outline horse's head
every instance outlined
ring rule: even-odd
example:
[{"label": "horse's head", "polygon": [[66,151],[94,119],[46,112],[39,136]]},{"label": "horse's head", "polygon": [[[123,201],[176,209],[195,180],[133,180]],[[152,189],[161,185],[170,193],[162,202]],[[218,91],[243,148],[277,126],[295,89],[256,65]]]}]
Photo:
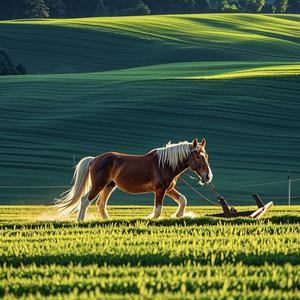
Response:
[{"label": "horse's head", "polygon": [[213,175],[210,168],[208,160],[208,156],[205,150],[206,142],[205,138],[204,140],[203,138],[200,144],[197,139],[194,139],[192,146],[191,153],[187,161],[187,163],[188,167],[192,170],[199,176],[200,180],[200,184],[205,184],[210,183],[213,177]]}]

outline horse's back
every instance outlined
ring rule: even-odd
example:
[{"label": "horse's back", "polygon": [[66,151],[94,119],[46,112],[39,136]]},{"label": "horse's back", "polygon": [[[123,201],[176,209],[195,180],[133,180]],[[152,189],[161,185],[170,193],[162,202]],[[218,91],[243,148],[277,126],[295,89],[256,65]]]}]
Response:
[{"label": "horse's back", "polygon": [[115,182],[118,186],[118,187],[127,192],[136,193],[145,192],[153,190],[153,186],[152,183],[154,174],[157,174],[157,163],[154,152],[150,152],[144,155],[135,155],[116,152],[108,152],[95,157],[91,165],[91,175],[96,181],[100,178],[106,178],[107,182]]},{"label": "horse's back", "polygon": [[152,151],[148,153],[143,155],[139,155],[129,154],[118,152],[107,152],[97,156],[92,162],[91,167],[92,170],[97,170],[101,169],[101,170],[109,168],[121,168],[126,166],[126,167],[130,169],[133,168],[138,168],[139,166],[146,165],[152,165],[155,159],[155,155],[154,151]]}]

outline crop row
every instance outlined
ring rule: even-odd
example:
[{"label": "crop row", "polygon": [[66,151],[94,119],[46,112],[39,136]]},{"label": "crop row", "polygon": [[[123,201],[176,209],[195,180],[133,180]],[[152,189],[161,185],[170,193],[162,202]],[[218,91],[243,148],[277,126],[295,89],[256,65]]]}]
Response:
[{"label": "crop row", "polygon": [[297,212],[288,216],[278,212],[272,216],[259,222],[251,219],[223,220],[208,217],[204,218],[172,220],[164,219],[153,221],[120,218],[109,221],[91,221],[80,223],[66,221],[35,221],[35,216],[39,213],[39,209],[33,208],[33,216],[30,222],[30,210],[26,211],[28,220],[13,221],[12,216],[22,214],[22,209],[7,211],[0,226],[0,298],[9,299],[41,299],[46,296],[50,299],[89,299],[93,298],[110,299],[242,299],[297,299],[300,292],[300,230]]},{"label": "crop row", "polygon": [[35,263],[41,265],[53,263],[67,265],[71,262],[86,265],[94,263],[101,265],[107,264],[112,265],[136,265],[185,264],[189,261],[209,265],[220,265],[226,263],[237,263],[241,262],[248,265],[262,265],[266,263],[284,264],[289,263],[296,265],[300,262],[299,242],[300,234],[300,228],[297,224],[291,225],[257,224],[250,224],[236,226],[230,225],[179,227],[181,226],[159,227],[116,227],[112,226],[85,228],[76,227],[56,229],[47,228],[30,230],[26,229],[15,232],[11,230],[0,230],[0,265],[12,265],[16,266]]},{"label": "crop row", "polygon": [[165,266],[144,268],[140,267],[100,267],[96,265],[82,266],[75,265],[61,266],[52,265],[39,267],[35,265],[23,266],[17,269],[10,267],[0,268],[1,273],[0,296],[11,294],[17,296],[40,293],[46,295],[70,294],[75,290],[80,293],[100,291],[102,293],[147,295],[161,293],[204,293],[218,290],[220,295],[226,292],[254,292],[258,290],[267,291],[295,292],[300,290],[300,267],[287,264],[283,266],[271,266],[265,265],[260,267],[246,266],[242,264],[214,267],[189,264],[185,267],[179,266]]}]

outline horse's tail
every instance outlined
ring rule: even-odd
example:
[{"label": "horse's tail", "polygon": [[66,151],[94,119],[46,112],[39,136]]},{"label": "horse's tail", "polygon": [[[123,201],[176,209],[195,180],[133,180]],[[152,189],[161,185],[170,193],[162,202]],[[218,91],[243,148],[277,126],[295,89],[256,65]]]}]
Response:
[{"label": "horse's tail", "polygon": [[60,199],[56,199],[56,205],[58,209],[62,214],[67,215],[71,214],[79,210],[80,202],[81,197],[85,195],[89,191],[91,184],[89,169],[90,163],[95,158],[90,156],[84,158],[76,165],[73,177],[73,186],[68,190],[62,194]]}]

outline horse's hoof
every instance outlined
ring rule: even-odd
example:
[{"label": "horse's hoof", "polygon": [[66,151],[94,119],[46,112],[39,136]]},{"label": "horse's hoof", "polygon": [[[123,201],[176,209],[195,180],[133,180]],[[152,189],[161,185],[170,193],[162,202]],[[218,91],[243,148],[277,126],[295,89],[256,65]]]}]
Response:
[{"label": "horse's hoof", "polygon": [[172,214],[171,217],[171,218],[175,219],[176,218],[180,218],[185,216],[183,215]]},{"label": "horse's hoof", "polygon": [[182,217],[187,218],[195,218],[196,216],[194,213],[190,212],[182,214],[179,214],[181,215],[174,213],[176,214],[171,215],[171,218],[184,218]]},{"label": "horse's hoof", "polygon": [[143,218],[146,220],[152,220],[157,219],[161,216],[156,216],[150,215]]},{"label": "horse's hoof", "polygon": [[196,214],[192,212],[187,212],[189,213],[185,213],[183,217],[188,218],[195,218],[198,216]]}]

